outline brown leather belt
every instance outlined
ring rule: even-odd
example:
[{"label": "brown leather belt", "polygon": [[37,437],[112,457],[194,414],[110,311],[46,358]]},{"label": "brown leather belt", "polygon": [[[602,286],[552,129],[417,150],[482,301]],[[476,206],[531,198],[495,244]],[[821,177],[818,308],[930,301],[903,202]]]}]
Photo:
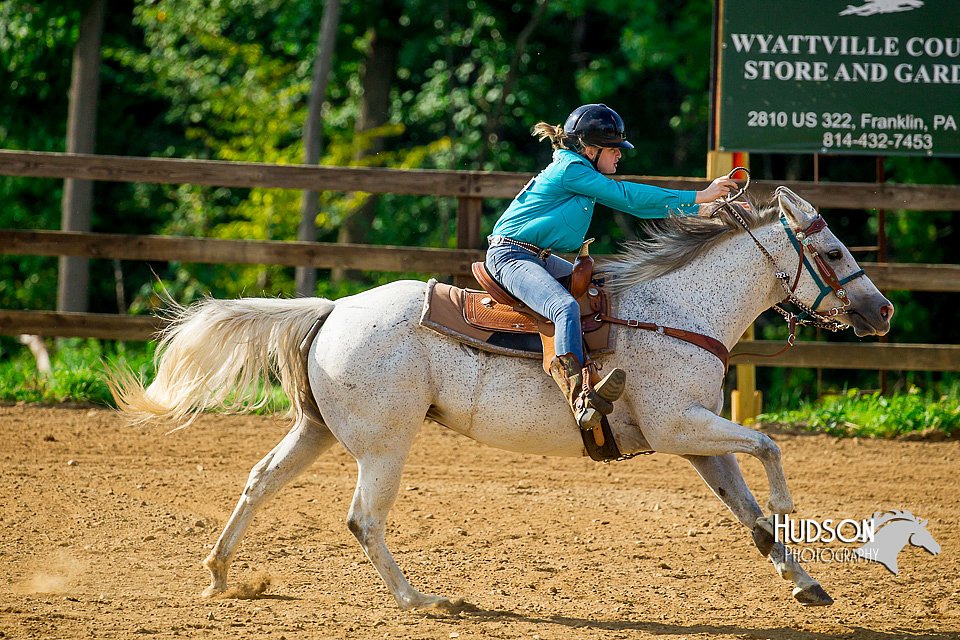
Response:
[{"label": "brown leather belt", "polygon": [[541,260],[545,261],[552,253],[552,249],[545,249],[533,244],[517,240],[503,236],[490,236],[488,239],[490,246],[496,246],[500,244],[506,244],[526,250],[536,255]]}]

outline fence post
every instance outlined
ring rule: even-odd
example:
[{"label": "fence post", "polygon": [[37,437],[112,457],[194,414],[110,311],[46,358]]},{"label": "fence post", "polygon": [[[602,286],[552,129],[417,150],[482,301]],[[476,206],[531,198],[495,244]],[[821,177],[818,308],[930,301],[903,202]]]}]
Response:
[{"label": "fence post", "polygon": [[[483,197],[457,196],[457,217],[456,224],[457,230],[456,243],[457,249],[481,249],[485,247],[481,233],[481,221]],[[472,276],[456,276],[453,281],[457,286],[474,288],[478,286]],[[471,193],[473,180],[468,178],[465,190],[467,194]]]},{"label": "fence post", "polygon": [[[752,365],[735,365],[737,388],[730,393],[731,421],[741,423],[746,420],[755,418],[762,410],[762,393],[756,389],[756,367]],[[707,178],[712,180],[720,176],[726,175],[734,168],[738,166],[749,168],[749,158],[747,153],[737,153],[709,151],[707,161]],[[753,340],[755,336],[754,326],[752,323],[741,339]]]},{"label": "fence post", "polygon": [[474,197],[458,197],[457,216],[457,249],[483,249],[481,234],[481,219],[483,199]]}]

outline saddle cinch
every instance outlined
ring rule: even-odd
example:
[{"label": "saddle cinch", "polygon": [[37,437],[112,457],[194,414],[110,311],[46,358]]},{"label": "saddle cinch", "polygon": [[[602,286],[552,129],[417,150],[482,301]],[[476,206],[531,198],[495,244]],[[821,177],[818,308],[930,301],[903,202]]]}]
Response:
[{"label": "saddle cinch", "polygon": [[[482,261],[472,264],[472,274],[484,290],[464,289],[430,280],[420,321],[421,325],[470,345],[486,351],[507,355],[542,359],[544,370],[549,373],[550,363],[555,356],[553,323],[531,310],[501,287],[490,274]],[[598,319],[598,314],[610,315],[610,300],[601,283],[593,279],[593,261],[587,253],[591,239],[583,244],[575,264],[568,288],[580,305],[582,330],[587,351],[593,356],[612,352],[610,325]]]}]

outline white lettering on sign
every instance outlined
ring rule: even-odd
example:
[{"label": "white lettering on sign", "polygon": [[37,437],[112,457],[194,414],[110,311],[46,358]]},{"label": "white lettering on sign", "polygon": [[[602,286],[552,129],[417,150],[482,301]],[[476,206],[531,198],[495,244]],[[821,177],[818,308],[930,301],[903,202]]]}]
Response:
[{"label": "white lettering on sign", "polygon": [[[903,84],[960,84],[960,38],[911,37],[902,44],[898,36],[882,36],[732,33],[729,40],[737,53],[756,54],[767,58],[754,58],[743,61],[743,79],[748,81],[821,82],[881,83],[892,81]],[[869,58],[871,61],[831,62],[826,61],[777,59],[797,55],[818,55]],[[885,62],[883,58],[896,58],[904,54],[917,59],[930,59],[929,63]],[[958,63],[949,63],[949,59],[957,59]]]},{"label": "white lettering on sign", "polygon": [[899,37],[891,36],[886,37],[834,35],[801,35],[751,34],[735,33],[730,36],[737,53],[748,53],[794,55],[815,55],[819,54],[853,56],[899,56]]}]

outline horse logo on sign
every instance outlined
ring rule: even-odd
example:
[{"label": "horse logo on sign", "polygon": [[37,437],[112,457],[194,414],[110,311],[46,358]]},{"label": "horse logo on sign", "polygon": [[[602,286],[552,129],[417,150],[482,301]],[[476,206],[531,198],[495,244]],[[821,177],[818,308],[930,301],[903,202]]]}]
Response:
[{"label": "horse logo on sign", "polygon": [[840,16],[850,15],[865,16],[906,11],[912,10],[922,7],[925,3],[921,0],[867,0],[864,4],[860,6],[847,5],[847,8],[839,13]]},{"label": "horse logo on sign", "polygon": [[894,574],[898,574],[897,555],[907,543],[920,547],[935,555],[940,552],[941,546],[926,529],[927,520],[921,521],[909,511],[892,510],[882,514],[878,512],[871,517],[875,534],[873,539],[853,552],[864,559],[881,563]]}]

